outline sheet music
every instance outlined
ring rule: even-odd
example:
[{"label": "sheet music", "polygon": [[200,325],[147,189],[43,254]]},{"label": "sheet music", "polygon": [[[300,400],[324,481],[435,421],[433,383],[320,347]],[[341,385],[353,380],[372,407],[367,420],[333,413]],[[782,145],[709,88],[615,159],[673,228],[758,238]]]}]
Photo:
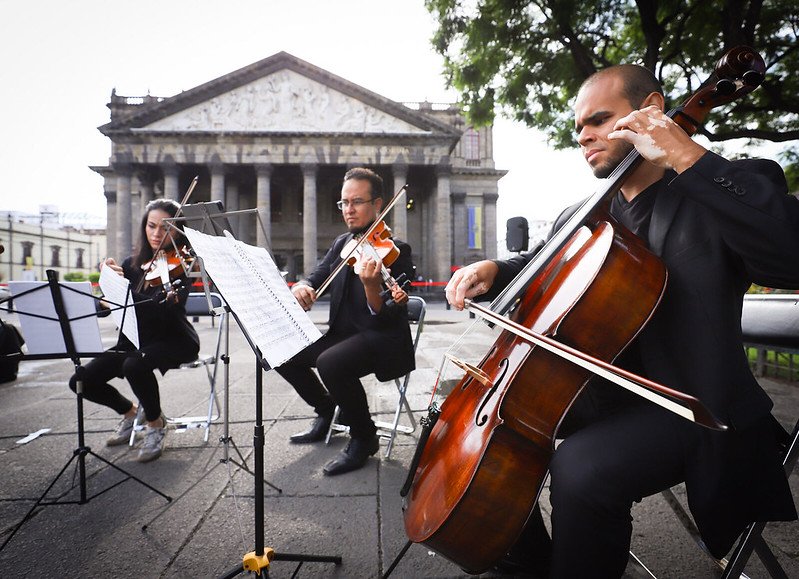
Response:
[{"label": "sheet music", "polygon": [[[133,299],[129,280],[118,274],[110,267],[102,267],[100,272],[99,285],[104,295],[110,303],[112,308],[116,307],[112,304],[124,305],[133,305]],[[121,325],[122,332],[134,345],[138,351],[140,347],[139,337],[135,307],[127,307],[123,309],[112,309],[111,313],[118,329]]]},{"label": "sheet music", "polygon": [[[28,355],[49,354],[67,354],[66,345],[48,282],[38,281],[10,281],[9,286],[25,340]],[[70,320],[70,327],[77,353],[99,353],[104,350],[96,314],[95,300],[92,296],[91,282],[59,282],[61,293],[67,316]],[[47,317],[47,319],[25,314],[28,312]],[[22,294],[33,289],[30,293]],[[83,319],[75,320],[78,316]]]},{"label": "sheet music", "polygon": [[271,367],[277,367],[320,338],[321,334],[291,293],[274,262],[266,249],[252,246],[237,240],[226,230],[224,238],[207,235],[185,226],[184,231],[193,249],[202,259],[207,272],[231,309]]}]

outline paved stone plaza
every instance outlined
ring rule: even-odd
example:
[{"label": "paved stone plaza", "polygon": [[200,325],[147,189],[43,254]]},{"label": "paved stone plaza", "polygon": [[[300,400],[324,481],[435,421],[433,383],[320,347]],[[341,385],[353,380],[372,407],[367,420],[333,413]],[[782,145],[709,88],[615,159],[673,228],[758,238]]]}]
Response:
[{"label": "paved stone plaza", "polygon": [[[85,413],[86,443],[92,451],[175,499],[171,502],[90,455],[85,459],[88,496],[124,481],[82,505],[70,504],[41,507],[0,552],[0,574],[6,578],[37,577],[131,577],[221,577],[240,565],[244,554],[255,549],[254,478],[233,463],[222,464],[226,449],[218,441],[224,431],[221,419],[212,426],[208,443],[204,443],[202,429],[169,430],[165,454],[155,462],[140,465],[127,447],[106,448],[103,443],[119,419],[109,410],[86,402]],[[405,542],[399,490],[405,479],[418,435],[399,435],[390,460],[383,458],[386,442],[382,442],[380,458],[372,458],[364,469],[333,478],[322,476],[321,467],[347,443],[343,435],[334,436],[330,444],[289,445],[288,436],[309,426],[313,413],[275,372],[264,373],[265,478],[272,486],[264,487],[264,543],[282,554],[341,555],[342,564],[304,563],[296,577],[374,578],[384,573]],[[0,385],[0,543],[4,540],[71,457],[78,444],[75,398],[66,385],[73,368],[68,360],[23,361],[17,381]],[[633,550],[660,578],[716,577],[710,561],[700,552],[659,495],[636,504]],[[237,448],[249,469],[254,468],[255,360],[237,326],[230,325],[229,406],[230,457],[240,462]],[[412,376],[409,399],[418,419],[428,405],[443,351],[471,324],[468,314],[445,309],[443,303],[431,303],[417,354],[417,369]],[[171,371],[161,381],[162,406],[169,417],[204,414],[208,388],[203,369]],[[413,545],[391,577],[465,577],[458,567],[420,545]],[[765,535],[789,576],[799,577],[799,523],[771,525]],[[775,400],[777,417],[788,426],[799,412],[799,384],[766,380],[762,382]],[[370,378],[367,385],[371,408],[380,420],[387,420],[397,400],[393,383],[380,384]],[[77,501],[80,491],[73,460],[47,497]],[[205,351],[211,350],[216,331],[207,317],[196,323]],[[270,577],[289,578],[297,564],[275,560],[269,568]],[[315,322],[323,325],[327,313],[322,306],[311,313]],[[42,428],[50,431],[22,445],[18,441]],[[759,562],[746,569],[751,577],[765,576]],[[799,474],[790,478],[795,496],[799,498]],[[114,329],[102,320],[104,334],[110,339]],[[541,504],[548,509],[547,491]],[[677,494],[684,502],[684,493],[678,486]]]}]

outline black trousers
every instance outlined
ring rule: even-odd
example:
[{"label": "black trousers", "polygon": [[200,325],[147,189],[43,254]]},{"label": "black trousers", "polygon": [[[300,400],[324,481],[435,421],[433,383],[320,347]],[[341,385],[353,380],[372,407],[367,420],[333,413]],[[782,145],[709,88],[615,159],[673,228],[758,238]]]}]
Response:
[{"label": "black trousers", "polygon": [[621,577],[627,564],[632,530],[631,510],[633,503],[677,484],[685,479],[686,455],[698,440],[697,427],[666,410],[649,403],[641,403],[590,424],[573,433],[560,443],[550,464],[550,498],[552,509],[552,546],[551,577]]},{"label": "black trousers", "polygon": [[[125,377],[142,407],[148,421],[155,421],[161,416],[161,411],[159,387],[154,373],[153,358],[143,356],[137,351],[123,353],[115,352],[106,352],[102,355],[92,359],[80,368],[83,387],[83,396],[88,400],[108,407],[123,415],[132,408],[133,404],[108,382],[115,377]],[[70,378],[69,387],[76,392],[78,376],[77,373]]]},{"label": "black trousers", "polygon": [[[375,372],[380,361],[368,355],[368,344],[361,334],[347,335],[339,335],[329,332],[316,342],[276,369],[279,374],[290,383],[305,402],[314,408],[315,412],[321,416],[331,416],[336,404],[341,407],[340,421],[350,427],[350,433],[353,438],[370,438],[376,434],[376,427],[370,415],[366,394],[360,378]],[[319,377],[312,371],[313,366],[317,368]]]},{"label": "black trousers", "polygon": [[555,578],[591,577],[600,579],[621,577],[627,565],[632,531],[632,504],[684,481],[687,455],[698,442],[700,427],[656,405],[607,383],[589,385],[570,410],[559,433],[560,442],[549,465],[552,538],[547,536],[540,509],[535,510],[521,536],[508,555],[511,560]]}]

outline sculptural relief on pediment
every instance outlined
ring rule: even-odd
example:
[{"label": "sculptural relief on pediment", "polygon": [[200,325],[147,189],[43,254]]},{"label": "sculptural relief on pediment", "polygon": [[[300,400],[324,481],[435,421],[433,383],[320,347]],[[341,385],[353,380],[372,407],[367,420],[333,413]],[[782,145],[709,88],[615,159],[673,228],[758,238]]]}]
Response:
[{"label": "sculptural relief on pediment", "polygon": [[426,133],[427,131],[342,93],[330,87],[290,70],[282,70],[269,75],[154,122],[138,130],[179,131],[233,131],[363,133]]}]

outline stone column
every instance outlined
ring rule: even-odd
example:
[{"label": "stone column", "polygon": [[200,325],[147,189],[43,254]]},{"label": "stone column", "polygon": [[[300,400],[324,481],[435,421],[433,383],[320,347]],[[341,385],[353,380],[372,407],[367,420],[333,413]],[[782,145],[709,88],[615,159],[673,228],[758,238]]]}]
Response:
[{"label": "stone column", "polygon": [[131,168],[127,165],[114,166],[117,181],[116,182],[117,205],[116,218],[117,229],[116,246],[116,254],[114,257],[120,262],[131,254],[133,249],[133,239],[132,232],[135,226],[132,213],[131,196]]},{"label": "stone column", "polygon": [[[117,212],[116,197],[116,190],[110,188],[115,186],[115,177],[113,180],[106,176],[105,181],[104,192],[106,199],[106,251],[106,256],[96,256],[100,258],[117,255],[116,247],[117,227],[116,216]],[[96,267],[97,264],[89,264],[90,267]]]},{"label": "stone column", "polygon": [[301,167],[303,179],[303,277],[309,275],[313,270],[317,262],[317,199],[316,178],[318,167],[317,163],[302,163]]},{"label": "stone column", "polygon": [[451,193],[451,198],[453,221],[452,231],[453,241],[453,264],[460,266],[466,265],[465,260],[465,256],[468,243],[467,235],[468,231],[468,219],[466,203],[466,192]]},{"label": "stone column", "polygon": [[177,165],[173,164],[167,164],[162,167],[164,178],[164,197],[167,199],[171,199],[180,202],[181,195],[179,191],[179,169]]},{"label": "stone column", "polygon": [[[228,180],[225,184],[225,209],[228,211],[236,211],[240,209],[240,195],[238,183],[232,180]],[[233,229],[232,233],[236,239],[246,242],[246,239],[243,230],[244,219],[240,215],[229,217]]]},{"label": "stone column", "polygon": [[434,281],[446,281],[450,278],[452,261],[452,250],[451,235],[452,221],[450,199],[451,167],[447,165],[438,165],[436,169],[437,179],[437,185],[435,197],[435,220],[433,233],[433,247],[434,265],[433,272],[435,276]]},{"label": "stone column", "polygon": [[154,196],[154,183],[150,176],[142,172],[137,174],[137,180],[139,185],[141,212],[143,215],[144,209],[149,202],[153,200]]},{"label": "stone column", "polygon": [[497,211],[496,206],[499,193],[491,192],[483,194],[484,204],[484,214],[483,216],[484,222],[483,226],[485,247],[485,259],[496,259],[497,255]]},{"label": "stone column", "polygon": [[256,222],[257,234],[257,246],[262,247],[271,248],[271,177],[273,169],[272,164],[260,164],[256,166],[257,180],[257,193],[256,206],[259,218]]},{"label": "stone column", "polygon": [[[210,196],[210,201],[220,201],[225,202],[224,196],[225,192],[225,185],[224,166],[221,164],[212,164],[210,168],[211,175]],[[229,210],[226,204],[224,209]]]},{"label": "stone column", "polygon": [[[406,206],[408,199],[409,192],[407,190],[394,207],[391,220],[393,235],[399,239],[408,242],[407,213]],[[398,191],[406,183],[408,170],[407,164],[398,163],[391,166],[394,178],[394,186],[393,191],[386,192],[386,195],[390,197]]]}]

